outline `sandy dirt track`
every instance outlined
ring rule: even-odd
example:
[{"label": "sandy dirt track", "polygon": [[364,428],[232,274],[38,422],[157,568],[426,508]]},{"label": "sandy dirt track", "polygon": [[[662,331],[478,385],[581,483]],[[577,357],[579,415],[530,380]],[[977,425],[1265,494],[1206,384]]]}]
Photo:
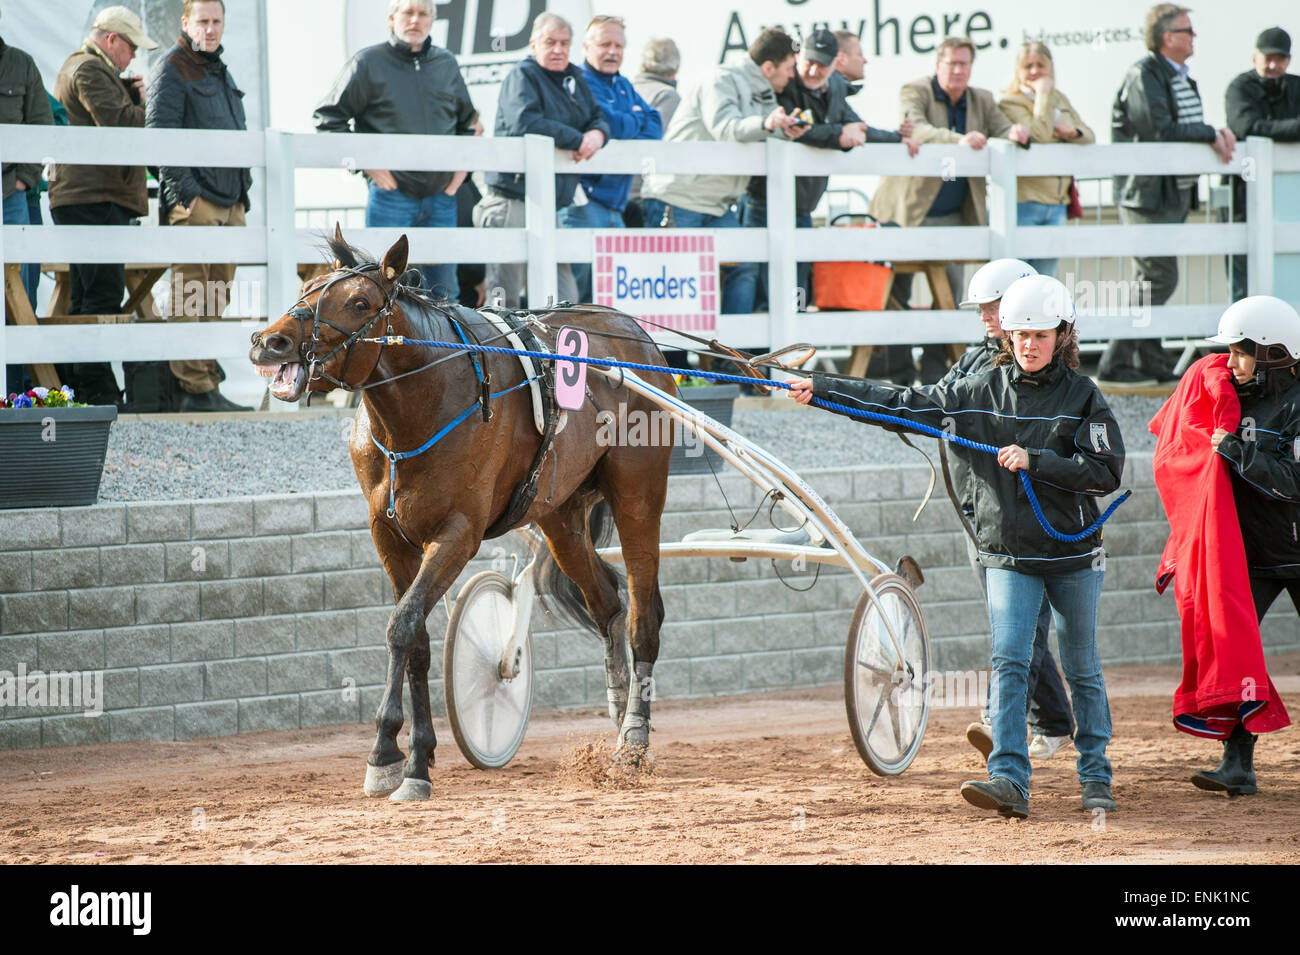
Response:
[{"label": "sandy dirt track", "polygon": [[[877,778],[861,762],[850,740],[840,691],[834,688],[658,704],[655,711],[655,773],[632,782],[604,779],[587,756],[607,748],[614,734],[607,719],[589,712],[535,714],[525,744],[509,768],[491,773],[474,770],[460,756],[444,719],[435,722],[440,742],[431,801],[399,805],[361,795],[364,762],[374,731],[363,725],[186,742],[138,743],[0,753],[0,861],[9,863],[240,862],[862,862],[866,863],[1083,862],[1299,863],[1300,859],[1300,734],[1295,727],[1261,738],[1257,748],[1260,795],[1233,799],[1196,790],[1187,780],[1193,770],[1216,765],[1221,746],[1176,732],[1169,721],[1175,667],[1117,667],[1106,671],[1115,730],[1111,748],[1118,811],[1100,821],[1081,811],[1072,748],[1035,767],[1028,821],[1008,821],[968,806],[956,793],[962,780],[982,777],[982,761],[963,739],[972,709],[934,709],[921,753],[905,775]],[[1300,717],[1300,655],[1270,658],[1270,669],[1293,717]]]}]

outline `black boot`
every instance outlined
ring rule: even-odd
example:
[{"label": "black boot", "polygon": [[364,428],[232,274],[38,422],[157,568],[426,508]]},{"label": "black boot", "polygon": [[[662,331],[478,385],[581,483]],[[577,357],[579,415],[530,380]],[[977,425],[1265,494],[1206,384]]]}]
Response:
[{"label": "black boot", "polygon": [[1257,789],[1253,763],[1253,750],[1257,737],[1246,731],[1243,724],[1238,723],[1229,737],[1224,743],[1224,756],[1217,769],[1194,773],[1191,781],[1196,787],[1208,791],[1225,792],[1230,796],[1255,794]]}]

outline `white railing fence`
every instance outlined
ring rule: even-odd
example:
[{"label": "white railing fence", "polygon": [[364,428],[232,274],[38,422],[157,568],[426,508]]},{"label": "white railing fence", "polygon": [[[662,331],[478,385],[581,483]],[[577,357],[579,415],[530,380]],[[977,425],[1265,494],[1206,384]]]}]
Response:
[{"label": "white railing fence", "polygon": [[[773,140],[758,144],[614,141],[589,162],[577,163],[545,137],[499,138],[347,135],[48,127],[0,125],[0,161],[61,164],[129,164],[250,167],[265,180],[266,209],[253,210],[244,228],[4,226],[0,230],[0,262],[221,262],[266,266],[265,315],[279,316],[298,299],[298,264],[320,262],[318,230],[295,227],[295,169],[317,168],[504,171],[526,173],[527,227],[520,229],[354,229],[346,238],[378,256],[405,231],[411,242],[410,262],[526,262],[530,302],[539,303],[556,294],[556,262],[591,262],[592,230],[558,230],[554,209],[554,173],[718,173],[767,176],[768,228],[711,230],[719,261],[767,262],[771,289],[791,289],[791,295],[773,294],[767,314],[719,316],[717,337],[747,345],[807,341],[819,346],[965,341],[971,337],[970,313],[935,310],[900,321],[898,312],[800,312],[795,298],[797,261],[984,260],[1001,256],[1096,258],[1139,255],[1246,255],[1252,295],[1273,291],[1275,254],[1300,253],[1300,223],[1274,220],[1274,176],[1300,172],[1300,145],[1250,137],[1227,166],[1204,144],[1038,145],[1026,152],[1002,140],[980,150],[929,144],[913,159],[901,145],[872,145],[844,153]],[[1017,227],[1016,176],[1071,175],[1085,179],[1132,173],[1163,174],[1238,173],[1246,177],[1248,223],[1125,226]],[[796,175],[905,175],[989,177],[987,227],[794,230]],[[0,364],[239,357],[246,354],[251,321],[0,327]],[[1107,306],[1097,297],[1092,308],[1081,309],[1080,332],[1087,339],[1199,336],[1212,333],[1223,305],[1175,305],[1152,308],[1145,316]]]}]

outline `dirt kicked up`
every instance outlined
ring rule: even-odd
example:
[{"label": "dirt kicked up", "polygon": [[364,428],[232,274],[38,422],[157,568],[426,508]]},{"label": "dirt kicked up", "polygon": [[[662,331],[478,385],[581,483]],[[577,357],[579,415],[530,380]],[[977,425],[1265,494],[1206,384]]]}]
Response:
[{"label": "dirt kicked up", "polygon": [[[1118,810],[1101,817],[1082,812],[1071,748],[1035,766],[1028,820],[1005,820],[967,805],[957,794],[962,780],[982,777],[982,760],[963,738],[974,709],[934,709],[920,755],[904,775],[886,780],[870,774],[853,749],[838,688],[665,703],[655,707],[654,774],[637,778],[604,773],[613,727],[593,712],[535,714],[528,738],[512,765],[495,773],[473,770],[459,755],[444,720],[435,721],[440,740],[432,800],[399,805],[361,795],[364,761],[374,731],[361,725],[188,742],[157,742],[0,753],[0,860],[7,863],[546,862],[1179,863],[1300,863],[1300,731],[1295,727],[1261,738],[1256,751],[1260,794],[1232,799],[1196,790],[1187,779],[1195,769],[1217,765],[1221,746],[1178,733],[1169,721],[1177,668],[1144,666],[1107,670],[1115,733],[1110,749]],[[1300,717],[1300,655],[1270,658],[1270,670],[1294,718]]]}]

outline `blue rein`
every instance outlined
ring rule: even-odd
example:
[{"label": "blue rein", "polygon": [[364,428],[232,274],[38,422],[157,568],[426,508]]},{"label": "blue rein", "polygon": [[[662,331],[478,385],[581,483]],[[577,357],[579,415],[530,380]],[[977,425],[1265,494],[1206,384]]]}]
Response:
[{"label": "blue rein", "polygon": [[[530,357],[555,361],[568,361],[605,367],[614,367],[676,375],[684,374],[713,381],[751,384],[756,380],[752,377],[701,371],[691,371],[650,364],[618,361],[611,358],[582,357],[474,344],[469,344],[457,327],[462,343],[412,339],[401,336],[387,336],[365,340],[390,345],[407,345]],[[814,397],[812,404],[865,420],[900,425],[916,432],[954,443],[963,447],[996,455],[1000,449],[901,417],[866,411]],[[1074,534],[1063,534],[1051,526],[1033,489],[1027,472],[1022,469],[1018,473],[1035,517],[1046,534],[1059,542],[1072,543],[1082,541],[1099,530],[1121,504],[1131,497],[1133,491],[1127,490],[1117,497],[1095,521],[1083,530]],[[390,518],[392,514],[392,487],[395,483],[395,462],[403,457],[411,457],[427,449],[467,415],[469,410],[418,450],[395,457],[375,441],[376,446],[389,457],[392,480],[390,484]],[[765,385],[791,390],[787,382],[768,380]]]}]

